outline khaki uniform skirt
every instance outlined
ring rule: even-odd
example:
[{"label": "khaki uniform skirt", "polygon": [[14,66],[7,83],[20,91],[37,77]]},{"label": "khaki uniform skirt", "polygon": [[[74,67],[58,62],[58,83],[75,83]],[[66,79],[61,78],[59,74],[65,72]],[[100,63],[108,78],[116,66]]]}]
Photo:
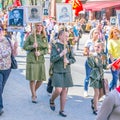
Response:
[{"label": "khaki uniform skirt", "polygon": [[73,85],[72,76],[71,78],[71,73],[67,72],[65,73],[53,73],[53,76],[51,77],[52,79],[52,86],[57,87],[72,87]]},{"label": "khaki uniform skirt", "polygon": [[27,63],[27,66],[26,69],[27,67],[26,72],[26,79],[30,81],[36,81],[34,80],[41,81],[45,81],[46,79],[45,71],[45,67],[44,63],[36,63],[38,64],[34,63]]}]

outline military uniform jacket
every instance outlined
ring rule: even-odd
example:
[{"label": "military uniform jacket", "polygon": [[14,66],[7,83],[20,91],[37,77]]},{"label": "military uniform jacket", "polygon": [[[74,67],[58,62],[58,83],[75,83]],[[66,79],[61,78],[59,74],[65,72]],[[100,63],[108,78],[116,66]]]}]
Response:
[{"label": "military uniform jacket", "polygon": [[88,64],[92,69],[92,70],[90,74],[90,76],[91,84],[97,81],[101,81],[104,77],[104,69],[106,69],[107,63],[107,58],[106,56],[104,61],[103,62],[101,58],[103,54],[99,54],[96,56],[92,56],[88,57],[87,62],[88,60]]},{"label": "military uniform jacket", "polygon": [[69,64],[66,65],[66,68],[64,68],[64,56],[60,57],[60,53],[64,50],[64,45],[59,42],[58,42],[54,44],[52,44],[52,48],[50,58],[50,60],[54,67],[53,68],[53,72],[56,73],[62,73],[71,72],[70,65],[74,63],[76,60],[75,60],[71,46],[69,45],[66,46],[68,50],[68,51],[66,55],[67,59],[69,60]]},{"label": "military uniform jacket", "polygon": [[35,41],[34,40],[34,35],[32,34],[29,36],[28,37],[25,42],[23,48],[24,49],[28,52],[27,57],[27,63],[34,63],[39,62],[37,63],[42,62],[44,63],[45,62],[44,57],[44,55],[48,53],[48,43],[46,38],[41,35],[36,34],[38,35],[36,35],[36,40],[38,44],[37,50],[40,51],[40,56],[38,57],[38,61],[36,61],[35,51],[35,47],[34,49],[33,45]]}]

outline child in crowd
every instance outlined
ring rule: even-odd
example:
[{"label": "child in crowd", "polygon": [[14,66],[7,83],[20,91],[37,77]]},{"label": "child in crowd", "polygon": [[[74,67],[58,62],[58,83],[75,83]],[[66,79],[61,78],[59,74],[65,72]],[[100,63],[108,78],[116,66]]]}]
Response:
[{"label": "child in crowd", "polygon": [[91,53],[91,54],[88,58],[88,64],[92,69],[91,73],[90,74],[90,86],[94,88],[94,96],[92,100],[91,101],[92,105],[91,106],[93,110],[93,114],[97,115],[97,106],[98,100],[102,97],[104,93],[103,92],[103,86],[102,81],[104,78],[104,70],[102,69],[106,69],[110,67],[108,66],[107,65],[107,58],[103,52],[102,44],[103,46],[102,42],[98,41],[96,41],[94,45],[94,48],[95,52]]}]

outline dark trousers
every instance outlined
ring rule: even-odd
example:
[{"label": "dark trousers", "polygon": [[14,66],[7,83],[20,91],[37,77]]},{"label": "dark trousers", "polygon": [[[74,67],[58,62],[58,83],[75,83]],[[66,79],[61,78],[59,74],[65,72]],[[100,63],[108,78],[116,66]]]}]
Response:
[{"label": "dark trousers", "polygon": [[3,107],[3,102],[2,95],[5,84],[8,78],[11,71],[11,69],[7,69],[9,70],[0,70],[0,111]]}]

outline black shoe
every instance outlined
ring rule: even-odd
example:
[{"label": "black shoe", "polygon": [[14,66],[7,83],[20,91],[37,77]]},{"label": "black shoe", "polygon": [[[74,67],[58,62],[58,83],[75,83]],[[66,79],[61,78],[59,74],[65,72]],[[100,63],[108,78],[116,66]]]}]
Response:
[{"label": "black shoe", "polygon": [[64,111],[59,111],[59,115],[61,115],[63,117],[67,117],[67,116]]},{"label": "black shoe", "polygon": [[2,110],[0,110],[0,116],[5,112]]},{"label": "black shoe", "polygon": [[49,101],[50,107],[52,111],[55,111],[55,103],[50,99]]},{"label": "black shoe", "polygon": [[91,107],[93,111],[94,109],[94,102],[92,98],[91,103]]},{"label": "black shoe", "polygon": [[32,95],[32,103],[35,103],[36,105],[37,101],[37,96],[33,97]]},{"label": "black shoe", "polygon": [[93,110],[93,114],[96,115],[97,115],[98,110],[97,112],[97,110]]}]

